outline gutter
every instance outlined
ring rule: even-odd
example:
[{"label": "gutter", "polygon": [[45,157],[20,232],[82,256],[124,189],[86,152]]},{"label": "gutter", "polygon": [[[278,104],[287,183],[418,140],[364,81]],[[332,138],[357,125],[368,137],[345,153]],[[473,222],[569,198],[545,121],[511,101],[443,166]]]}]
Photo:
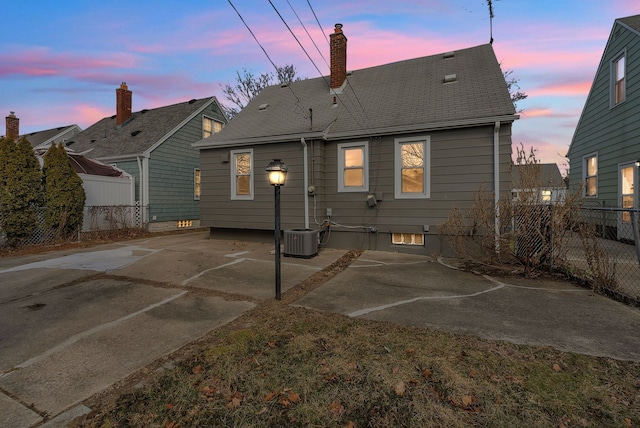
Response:
[{"label": "gutter", "polygon": [[499,145],[499,138],[501,123],[500,121],[496,121],[494,125],[493,152],[494,150],[494,195],[495,217],[494,221],[495,233],[495,247],[496,253],[500,248],[499,238],[500,232],[500,225],[499,221],[500,215],[499,208],[500,186],[499,182],[500,178]]},{"label": "gutter", "polygon": [[360,138],[364,135],[371,137],[416,132],[426,132],[456,128],[469,127],[493,125],[497,122],[512,122],[520,118],[518,115],[502,115],[483,118],[478,118],[439,122],[417,124],[383,128],[375,128],[375,132],[365,129],[360,129],[349,131],[330,133],[333,123],[325,130],[321,132],[288,134],[282,135],[265,136],[245,138],[215,142],[204,140],[192,144],[192,147],[200,149],[223,148],[233,148],[266,144],[298,141],[302,138],[311,139],[316,139],[328,141],[346,139],[355,137]]},{"label": "gutter", "polygon": [[307,194],[309,185],[308,182],[308,147],[303,136],[300,140],[303,147],[303,162],[304,186],[303,190],[304,204],[304,224],[305,229],[309,229],[309,199]]}]

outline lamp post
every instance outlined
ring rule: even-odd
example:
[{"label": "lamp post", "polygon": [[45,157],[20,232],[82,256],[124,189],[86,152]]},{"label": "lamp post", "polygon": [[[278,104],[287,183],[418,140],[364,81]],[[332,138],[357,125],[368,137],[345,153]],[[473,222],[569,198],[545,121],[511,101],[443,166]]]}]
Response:
[{"label": "lamp post", "polygon": [[274,230],[275,244],[275,296],[276,300],[281,300],[281,274],[280,251],[280,187],[284,185],[288,169],[286,165],[279,159],[275,159],[269,163],[266,169],[270,185],[274,186],[275,200],[275,226]]}]

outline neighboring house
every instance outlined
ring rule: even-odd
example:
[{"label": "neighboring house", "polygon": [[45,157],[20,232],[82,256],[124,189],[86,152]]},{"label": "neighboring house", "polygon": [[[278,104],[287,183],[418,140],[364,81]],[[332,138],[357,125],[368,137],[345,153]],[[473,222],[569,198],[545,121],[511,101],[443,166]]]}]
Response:
[{"label": "neighboring house", "polygon": [[12,137],[16,140],[25,136],[34,148],[38,148],[42,147],[46,148],[50,147],[52,143],[64,143],[76,134],[83,130],[76,124],[72,125],[54,128],[48,130],[32,132],[32,133],[20,135],[19,132],[19,118],[15,116],[15,112],[10,112],[9,116],[6,117],[6,123],[7,135]]},{"label": "neighboring house", "polygon": [[403,251],[427,254],[443,249],[437,234],[438,226],[446,220],[453,207],[469,207],[482,183],[486,190],[510,194],[511,126],[517,116],[501,70],[490,44],[348,72],[346,38],[339,23],[331,37],[331,76],[266,88],[241,111],[221,132],[195,144],[201,151],[202,187],[201,225],[210,227],[212,236],[237,236],[240,231],[266,237],[274,228],[274,193],[267,181],[265,169],[272,159],[281,159],[288,167],[287,181],[281,192],[283,229],[322,229],[325,245],[333,247]]},{"label": "neighboring house", "polygon": [[[584,199],[599,207],[639,208],[638,177],[640,152],[640,15],[616,19],[615,21],[570,146],[567,156],[570,162],[570,183],[572,187],[581,185]],[[613,235],[620,239],[634,239],[630,225],[631,214],[628,212],[619,214],[617,224],[609,224],[608,227],[617,229]]]},{"label": "neighboring house", "polygon": [[116,92],[116,114],[101,120],[75,136],[66,144],[74,151],[105,163],[113,165],[135,177],[135,201],[142,209],[142,220],[150,231],[169,230],[186,227],[198,227],[200,215],[200,180],[199,153],[191,144],[222,129],[227,120],[215,96],[132,113],[132,93],[123,82]]},{"label": "neighboring house", "polygon": [[524,191],[529,192],[535,192],[535,198],[538,202],[547,204],[559,202],[564,200],[566,192],[566,183],[562,176],[556,163],[551,163],[547,164],[514,165],[512,172],[513,182],[512,199],[516,200],[520,199],[520,193]]},{"label": "neighboring house", "polygon": [[[136,212],[133,208],[135,187],[134,178],[129,174],[117,168],[73,152],[67,149],[70,162],[74,170],[81,179],[86,196],[82,231],[106,230],[112,228],[127,228],[140,226],[140,219],[136,216]],[[34,149],[41,166],[44,164],[44,156],[47,150],[43,147]]]}]

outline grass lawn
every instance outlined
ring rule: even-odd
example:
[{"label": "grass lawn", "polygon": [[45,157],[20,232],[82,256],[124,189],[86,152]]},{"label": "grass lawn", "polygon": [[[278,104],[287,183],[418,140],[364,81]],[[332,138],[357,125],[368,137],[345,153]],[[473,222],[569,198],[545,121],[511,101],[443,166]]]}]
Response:
[{"label": "grass lawn", "polygon": [[266,301],[228,325],[211,333],[199,341],[86,402],[94,411],[72,424],[77,427],[404,427],[640,427],[640,363],[568,353],[552,349],[484,340],[469,336],[353,318],[291,306],[292,302],[348,265],[356,255],[350,259],[340,261],[284,294],[282,302]]}]

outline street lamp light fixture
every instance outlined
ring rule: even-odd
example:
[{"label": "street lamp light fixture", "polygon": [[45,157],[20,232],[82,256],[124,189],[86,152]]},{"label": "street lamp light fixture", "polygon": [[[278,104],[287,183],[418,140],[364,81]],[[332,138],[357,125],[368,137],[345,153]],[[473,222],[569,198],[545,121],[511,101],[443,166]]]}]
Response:
[{"label": "street lamp light fixture", "polygon": [[279,159],[275,159],[269,163],[266,169],[268,176],[269,181],[271,186],[281,186],[285,184],[286,177],[288,170],[287,166]]},{"label": "street lamp light fixture", "polygon": [[287,166],[279,159],[275,159],[269,163],[266,169],[270,185],[274,186],[275,204],[275,225],[274,229],[275,247],[275,296],[276,300],[281,300],[281,274],[280,251],[280,237],[281,233],[280,228],[280,187],[284,186],[288,170]]}]

